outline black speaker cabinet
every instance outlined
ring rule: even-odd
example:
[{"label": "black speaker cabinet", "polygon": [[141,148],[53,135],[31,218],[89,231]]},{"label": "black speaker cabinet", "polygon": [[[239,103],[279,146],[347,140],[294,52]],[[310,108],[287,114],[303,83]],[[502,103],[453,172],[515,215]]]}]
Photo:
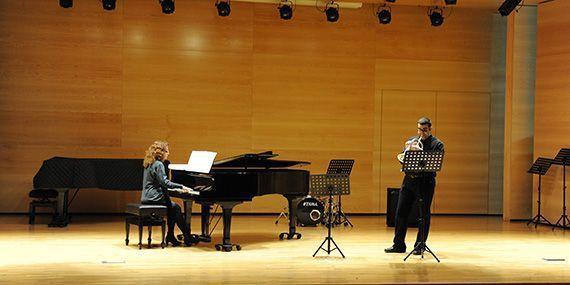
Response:
[{"label": "black speaker cabinet", "polygon": [[[395,227],[395,214],[399,196],[400,188],[387,188],[387,206],[386,223],[388,227]],[[412,206],[412,210],[408,219],[408,227],[418,227],[418,210],[419,212],[418,203],[417,199]]]}]

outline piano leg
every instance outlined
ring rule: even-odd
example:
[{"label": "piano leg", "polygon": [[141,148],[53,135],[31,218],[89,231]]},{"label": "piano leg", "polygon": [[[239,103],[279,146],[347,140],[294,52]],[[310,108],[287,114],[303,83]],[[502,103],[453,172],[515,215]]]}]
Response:
[{"label": "piano leg", "polygon": [[296,205],[295,200],[299,198],[300,197],[287,195],[284,197],[286,197],[288,201],[289,213],[289,232],[280,233],[279,235],[279,239],[282,240],[286,237],[287,239],[291,239],[295,238],[299,239],[302,237],[301,233],[297,233],[296,230],[297,217],[296,216]]},{"label": "piano leg", "polygon": [[192,207],[193,201],[188,199],[184,199],[183,202],[184,211],[185,221],[186,221],[189,232],[191,233],[191,223]]},{"label": "piano leg", "polygon": [[210,229],[210,221],[211,213],[210,215],[211,208],[211,204],[207,203],[202,203],[201,206],[201,235],[198,237],[200,241],[205,242],[211,242]]},{"label": "piano leg", "polygon": [[[188,226],[188,231],[190,235],[191,240],[191,244],[196,244],[200,241],[198,235],[194,234],[191,234],[191,223],[192,209],[193,201],[189,199],[184,199],[183,202],[184,211],[184,215],[186,223],[187,228]],[[184,240],[184,236],[185,235],[181,234],[177,236],[177,239],[181,241]]]},{"label": "piano leg", "polygon": [[57,203],[57,213],[49,224],[48,226],[51,227],[66,227],[68,223],[68,215],[67,210],[68,197],[69,189],[65,188],[59,188],[55,190],[59,191],[58,192]]},{"label": "piano leg", "polygon": [[223,243],[215,245],[216,250],[220,251],[231,252],[234,246],[238,251],[241,250],[241,246],[238,244],[232,244],[230,238],[231,222],[233,206],[234,207],[242,202],[219,202],[219,203],[223,210],[223,222],[224,226],[223,233]]}]

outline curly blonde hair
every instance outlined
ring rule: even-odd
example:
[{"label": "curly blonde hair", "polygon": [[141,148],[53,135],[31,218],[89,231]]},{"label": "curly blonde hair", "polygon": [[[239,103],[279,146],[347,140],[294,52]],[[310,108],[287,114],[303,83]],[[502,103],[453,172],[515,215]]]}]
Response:
[{"label": "curly blonde hair", "polygon": [[168,151],[168,142],[162,141],[154,141],[149,147],[146,151],[143,163],[144,168],[146,168],[153,164],[156,160],[162,161],[164,159],[165,155]]}]

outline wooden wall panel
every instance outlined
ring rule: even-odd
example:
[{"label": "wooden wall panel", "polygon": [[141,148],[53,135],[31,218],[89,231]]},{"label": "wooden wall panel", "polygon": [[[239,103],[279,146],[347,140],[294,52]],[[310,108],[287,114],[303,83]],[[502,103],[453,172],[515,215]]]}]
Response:
[{"label": "wooden wall panel", "polygon": [[[98,1],[75,1],[73,9],[63,9],[51,1],[26,0],[15,3],[0,2],[0,149],[2,155],[22,156],[22,161],[4,166],[0,181],[4,183],[7,195],[0,203],[0,212],[25,212],[31,180],[43,160],[55,155],[78,157],[141,157],[152,140],[163,139],[171,142],[172,162],[185,162],[192,149],[216,150],[219,157],[273,149],[281,158],[312,161],[311,172],[322,173],[332,158],[355,158],[356,162],[351,181],[352,194],[343,200],[346,212],[376,213],[385,211],[386,186],[399,186],[401,178],[394,156],[408,136],[414,134],[417,117],[427,114],[434,118],[438,135],[436,94],[450,91],[450,100],[461,100],[464,93],[489,93],[492,79],[490,71],[493,32],[492,11],[480,9],[456,9],[440,28],[430,27],[424,7],[394,7],[392,25],[378,25],[373,5],[365,5],[359,10],[342,10],[339,23],[330,23],[313,7],[297,7],[293,21],[281,21],[273,5],[232,2],[231,17],[220,18],[210,1],[178,1],[174,15],[162,15],[158,2],[139,0],[119,1],[116,11],[104,11]],[[81,192],[71,210],[82,212],[122,212],[124,203],[139,199],[140,192],[120,193],[94,190]],[[258,198],[235,209],[244,212],[279,212],[285,199],[274,195]],[[400,103],[419,99],[430,103],[409,108]],[[479,117],[489,113],[477,108]]]},{"label": "wooden wall panel", "polygon": [[124,65],[123,121],[125,125],[123,136],[125,145],[149,145],[154,138],[168,139],[175,146],[185,145],[184,150],[202,148],[215,150],[224,149],[249,149],[251,145],[251,105],[252,97],[250,57],[231,53],[215,53],[196,51],[171,51],[144,49],[125,49]]},{"label": "wooden wall panel", "polygon": [[[315,58],[277,55],[256,55],[254,59],[253,120],[253,147],[257,149],[277,148],[282,149],[317,150],[372,151],[373,144],[372,140],[373,98],[374,87],[368,83],[374,80],[374,65],[368,61],[356,58]],[[334,74],[326,73],[326,69],[335,70]]]},{"label": "wooden wall panel", "polygon": [[[388,25],[376,25],[376,58],[382,58],[435,61],[484,62],[490,62],[490,46],[493,26],[492,13],[474,13],[468,9],[455,9],[451,12],[447,11],[443,14],[452,13],[449,17],[444,17],[444,24],[439,27],[431,27],[426,8],[395,6],[392,10],[392,22]],[[403,34],[415,35],[411,37],[402,37]],[[445,74],[441,74],[442,78],[447,78]],[[370,15],[375,12],[369,11]]]},{"label": "wooden wall panel", "polygon": [[527,7],[519,13],[509,16],[509,24],[513,27],[508,29],[507,46],[507,83],[505,106],[505,167],[504,208],[504,220],[530,218],[531,210],[532,177],[526,173],[532,163],[533,149],[534,93],[536,34],[536,7]]},{"label": "wooden wall panel", "polygon": [[477,63],[450,61],[399,60],[388,60],[378,59],[376,67],[376,85],[386,89],[402,90],[404,89],[432,91],[432,90],[455,91],[485,92],[489,92],[490,87],[489,66],[489,62]]},{"label": "wooden wall panel", "polygon": [[[296,6],[293,21],[284,21],[279,18],[277,9],[267,5],[256,5],[254,23],[254,53],[269,53],[285,55],[310,55],[321,58],[326,57],[332,60],[338,57],[364,57],[369,59],[374,58],[376,43],[374,29],[370,22],[374,20],[373,12],[367,6],[360,9],[347,9],[341,11],[339,21],[333,24],[326,21],[326,17],[314,7]],[[325,68],[323,74],[327,73]]]},{"label": "wooden wall panel", "polygon": [[[417,135],[417,119],[423,116],[431,117],[437,125],[435,120],[436,108],[436,94],[432,91],[415,91],[381,90],[382,103],[381,134],[381,149],[380,166],[381,170],[380,183],[381,211],[386,211],[386,188],[397,188],[401,187],[403,176],[401,169],[401,165],[395,156],[403,150],[405,141],[409,138]],[[437,135],[437,126],[434,125],[434,135]],[[421,106],[421,108],[410,108],[410,106]]]},{"label": "wooden wall panel", "polygon": [[493,24],[490,73],[492,77],[491,82],[490,115],[489,154],[489,195],[488,200],[489,214],[501,214],[503,209],[503,186],[504,142],[505,110],[505,70],[506,32],[506,18],[497,14],[493,16]]},{"label": "wooden wall panel", "polygon": [[502,93],[491,93],[490,114],[490,133],[489,166],[489,195],[488,200],[489,214],[503,214],[503,191],[504,149],[504,92]]},{"label": "wooden wall panel", "polygon": [[[563,14],[570,9],[570,3],[566,1],[554,1],[546,3],[539,4],[538,9],[537,47],[536,54],[536,90],[534,122],[535,126],[534,157],[554,157],[560,148],[570,148],[570,116],[568,116],[568,106],[570,106],[570,83],[568,76],[570,69],[570,39],[566,36],[570,30],[570,19]],[[542,214],[552,222],[557,222],[562,212],[562,166],[553,166],[542,180]],[[534,202],[537,198],[538,177],[533,177],[534,187]],[[533,214],[536,214],[536,203],[533,202]],[[570,200],[567,195],[567,205],[570,205]],[[570,178],[567,168],[567,182]]]},{"label": "wooden wall panel", "polygon": [[208,1],[182,1],[176,2],[176,12],[172,15],[162,14],[159,3],[150,3],[144,0],[130,0],[125,2],[124,33],[124,47],[164,50],[187,50],[213,52],[238,52],[251,53],[253,45],[253,5],[248,3],[231,3],[232,10],[231,17],[223,18],[219,17],[213,3]]},{"label": "wooden wall panel", "polygon": [[434,207],[438,213],[486,213],[488,209],[488,200],[489,190],[488,186],[489,156],[489,118],[490,98],[489,93],[465,93],[437,92],[436,123],[437,136],[442,139],[445,145],[445,156],[442,171],[438,176],[437,194]]}]

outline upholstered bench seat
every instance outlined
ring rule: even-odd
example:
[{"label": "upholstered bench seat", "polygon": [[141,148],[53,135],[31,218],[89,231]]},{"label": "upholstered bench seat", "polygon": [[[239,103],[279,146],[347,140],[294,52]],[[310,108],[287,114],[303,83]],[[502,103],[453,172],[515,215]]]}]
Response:
[{"label": "upholstered bench seat", "polygon": [[47,207],[51,208],[54,216],[57,214],[57,200],[58,192],[54,189],[34,189],[29,192],[29,196],[32,200],[29,205],[29,224],[35,224],[36,208],[41,207]]},{"label": "upholstered bench seat", "polygon": [[134,204],[127,204],[126,211],[127,214],[138,216],[152,217],[155,216],[162,217],[166,216],[167,212],[167,207],[163,205],[154,205]]},{"label": "upholstered bench seat", "polygon": [[127,246],[129,242],[130,223],[138,226],[139,234],[139,241],[138,248],[142,249],[142,231],[144,226],[148,226],[148,247],[151,248],[152,236],[152,226],[161,226],[162,236],[161,247],[165,248],[165,222],[164,218],[167,213],[167,207],[162,205],[127,204],[125,211],[127,215],[125,221],[126,237],[125,242]]}]

